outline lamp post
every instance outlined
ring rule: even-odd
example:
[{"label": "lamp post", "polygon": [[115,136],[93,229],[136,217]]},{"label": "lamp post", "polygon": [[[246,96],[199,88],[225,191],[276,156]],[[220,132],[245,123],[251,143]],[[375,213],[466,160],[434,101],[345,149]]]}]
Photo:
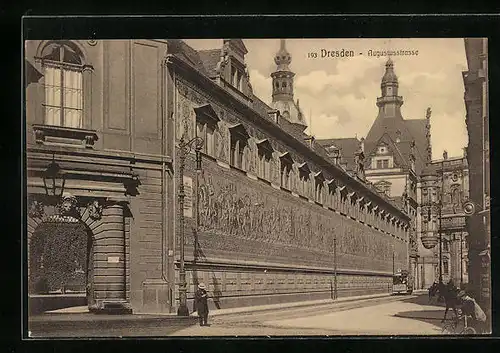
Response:
[{"label": "lamp post", "polygon": [[334,298],[332,299],[337,299],[337,238],[335,234],[334,239],[334,280]]},{"label": "lamp post", "polygon": [[[198,170],[201,170],[201,156],[200,152],[204,142],[202,138],[198,137],[195,137],[187,142],[184,142],[184,134],[179,141],[179,185],[178,189],[179,209],[180,215],[179,213],[180,251],[180,262],[179,277],[180,281],[179,292],[179,306],[177,312],[177,316],[189,316],[189,310],[187,306],[187,288],[185,268],[185,256],[184,247],[185,243],[184,220],[184,200],[185,196],[184,187],[184,170],[186,157],[190,152],[193,145],[195,146],[196,156],[196,168],[197,172],[196,177],[198,176]],[[196,218],[195,222],[197,227],[198,220]]]},{"label": "lamp post", "polygon": [[460,232],[460,287],[463,288],[463,232]]},{"label": "lamp post", "polygon": [[395,272],[395,248],[393,243],[392,246],[392,272],[394,278]]}]

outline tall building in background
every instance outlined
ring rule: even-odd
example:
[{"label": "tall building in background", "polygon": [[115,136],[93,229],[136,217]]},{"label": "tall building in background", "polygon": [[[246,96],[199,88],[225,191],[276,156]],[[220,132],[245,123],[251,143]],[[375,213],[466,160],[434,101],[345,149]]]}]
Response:
[{"label": "tall building in background", "polygon": [[420,205],[421,213],[421,237],[424,247],[432,250],[433,256],[431,263],[433,267],[426,276],[425,270],[430,270],[422,265],[420,269],[422,279],[430,278],[441,279],[445,283],[452,279],[456,286],[464,286],[468,281],[467,241],[468,235],[465,225],[465,215],[462,207],[469,197],[469,172],[466,157],[449,157],[445,150],[442,160],[434,160],[426,167],[421,176],[421,201]]},{"label": "tall building in background", "polygon": [[469,274],[470,290],[488,310],[491,306],[490,285],[490,241],[491,237],[490,218],[490,200],[489,131],[488,90],[488,61],[487,38],[465,38],[465,48],[468,70],[463,73],[463,77],[465,92],[464,97],[467,115],[466,122],[469,139],[469,143],[467,147],[467,159],[470,171],[469,179],[470,189],[470,199],[472,207],[472,215],[466,219],[467,227],[470,235],[469,240]]},{"label": "tall building in background", "polygon": [[[453,280],[457,283],[467,283],[466,237],[464,214],[461,207],[468,194],[468,172],[467,163],[464,157],[448,157],[444,160],[432,160],[431,130],[431,108],[425,112],[425,118],[415,119],[405,119],[402,114],[403,97],[399,95],[399,84],[393,60],[389,58],[385,65],[385,71],[381,80],[381,95],[376,102],[379,112],[366,137],[358,139],[349,137],[317,140],[330,152],[333,159],[350,174],[356,175],[356,153],[361,145],[365,156],[364,165],[366,181],[399,205],[411,218],[411,227],[409,243],[409,260],[408,267],[413,277],[416,289],[426,288],[439,279],[439,239],[443,242],[442,261],[443,281]],[[442,209],[437,207],[437,201],[441,199],[441,189],[444,195]],[[444,167],[444,178],[439,174]],[[439,238],[440,228],[443,236]]]},{"label": "tall building in background", "polygon": [[295,74],[290,70],[289,66],[292,60],[292,55],[286,50],[286,41],[283,39],[280,40],[280,48],[275,56],[274,61],[277,66],[275,71],[271,73],[272,81],[272,100],[271,107],[275,109],[294,126],[301,131],[304,131],[307,127],[305,120],[305,118],[299,105],[299,100],[294,101],[294,78]]}]

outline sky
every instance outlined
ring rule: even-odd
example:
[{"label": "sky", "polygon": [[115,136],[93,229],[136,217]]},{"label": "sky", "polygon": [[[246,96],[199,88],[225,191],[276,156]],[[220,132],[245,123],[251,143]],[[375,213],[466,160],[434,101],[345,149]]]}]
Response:
[{"label": "sky", "polygon": [[[401,108],[403,119],[424,119],[427,107],[432,108],[431,127],[431,139],[433,159],[441,159],[445,149],[450,157],[461,156],[468,142],[465,122],[464,87],[461,73],[467,69],[463,38],[442,39],[286,39],[286,48],[293,58],[289,68],[295,73],[294,84],[294,98],[299,101],[309,127],[306,132],[319,138],[365,137],[377,115],[376,99],[381,95],[380,85],[388,56],[370,56],[368,51],[400,50],[413,51],[413,55],[402,55],[392,56],[395,72],[399,80],[399,94],[405,102]],[[272,83],[270,75],[276,68],[274,57],[280,46],[280,39],[243,39],[248,51],[245,58],[254,94],[270,105],[271,99]],[[184,41],[196,50],[222,48],[222,39],[193,39]],[[354,51],[354,57],[329,57],[321,54],[327,51],[333,52],[343,50]]]}]

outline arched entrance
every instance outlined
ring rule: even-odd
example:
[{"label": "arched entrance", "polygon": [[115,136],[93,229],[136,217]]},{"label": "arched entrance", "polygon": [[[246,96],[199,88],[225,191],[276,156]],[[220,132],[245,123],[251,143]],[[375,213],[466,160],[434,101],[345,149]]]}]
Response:
[{"label": "arched entrance", "polygon": [[129,221],[125,213],[127,202],[106,198],[76,197],[66,192],[57,203],[43,195],[32,195],[28,215],[28,271],[29,305],[30,313],[34,314],[68,307],[85,306],[92,312],[111,311],[115,313],[130,313],[129,294],[129,274],[126,270],[129,256],[126,225]]},{"label": "arched entrance", "polygon": [[35,312],[74,306],[89,305],[93,298],[93,234],[86,224],[76,218],[53,215],[43,220],[35,229],[30,239],[29,256],[29,293],[40,298],[39,302],[45,297],[44,304],[39,308],[33,308]]}]

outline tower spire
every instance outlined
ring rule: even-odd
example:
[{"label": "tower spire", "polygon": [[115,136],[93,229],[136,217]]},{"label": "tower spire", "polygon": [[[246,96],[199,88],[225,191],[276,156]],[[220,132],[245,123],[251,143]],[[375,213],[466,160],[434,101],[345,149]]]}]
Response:
[{"label": "tower spire", "polygon": [[290,70],[288,66],[291,62],[292,58],[289,52],[287,51],[286,46],[286,40],[284,39],[280,39],[280,48],[278,52],[276,54],[275,59],[274,59],[277,66],[276,72],[277,71],[288,71]]},{"label": "tower spire", "polygon": [[273,101],[281,100],[288,101],[293,101],[293,78],[295,74],[290,70],[289,65],[292,59],[290,54],[286,48],[286,43],[285,39],[280,39],[280,47],[274,58],[274,60],[277,66],[276,71],[271,74],[273,81],[273,91],[272,95]]},{"label": "tower spire", "polygon": [[286,39],[280,39],[279,49],[274,57],[274,61],[276,65],[276,70],[271,73],[272,83],[272,107],[280,112],[280,114],[288,120],[288,121],[301,127],[302,131],[308,126],[305,121],[306,117],[302,112],[298,100],[294,102],[294,78],[295,74],[289,68],[292,58],[286,47]]},{"label": "tower spire", "polygon": [[401,96],[398,96],[398,79],[395,73],[394,68],[394,63],[390,56],[385,65],[385,72],[382,78],[381,83],[381,97],[377,98],[377,105],[379,108],[379,115],[381,114],[385,117],[400,117],[402,118],[400,110],[401,105],[403,104],[403,100]]}]

